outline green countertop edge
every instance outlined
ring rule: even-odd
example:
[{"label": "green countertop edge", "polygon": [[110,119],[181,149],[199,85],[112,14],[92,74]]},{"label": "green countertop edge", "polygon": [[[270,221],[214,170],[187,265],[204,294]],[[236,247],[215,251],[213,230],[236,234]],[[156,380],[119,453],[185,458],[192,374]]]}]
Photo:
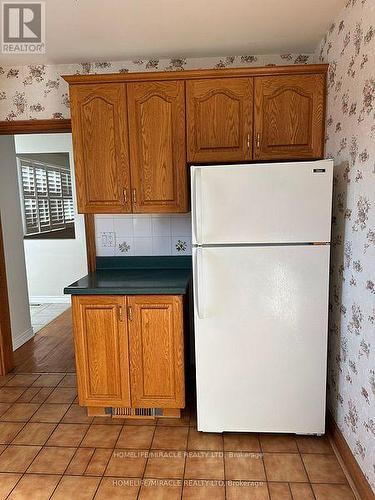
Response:
[{"label": "green countertop edge", "polygon": [[[98,272],[104,271],[131,270],[143,271],[156,270],[160,271],[165,270],[169,274],[174,271],[186,271],[185,285],[181,284],[181,276],[175,286],[157,286],[153,287],[148,286],[142,287],[140,282],[138,287],[118,287],[120,286],[112,287],[94,287],[87,285],[86,287],[72,286],[73,284],[64,288],[64,294],[71,295],[185,295],[191,278],[192,260],[191,256],[145,256],[143,257],[97,257],[96,262]],[[95,271],[79,279],[75,283],[95,275]]]},{"label": "green countertop edge", "polygon": [[185,269],[189,270],[192,269],[192,256],[140,256],[118,257],[96,257],[96,265],[98,270],[111,269]]}]

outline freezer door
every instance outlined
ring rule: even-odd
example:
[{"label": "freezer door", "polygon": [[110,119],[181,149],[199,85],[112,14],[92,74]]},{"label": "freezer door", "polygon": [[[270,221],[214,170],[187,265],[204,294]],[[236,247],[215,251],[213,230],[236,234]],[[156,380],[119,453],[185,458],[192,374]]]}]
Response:
[{"label": "freezer door", "polygon": [[324,433],[325,426],[328,292],[329,246],[316,246],[225,247],[194,248],[195,339],[197,391],[198,430],[215,432],[228,431],[314,433]]},{"label": "freezer door", "polygon": [[255,164],[249,165],[194,166],[191,171],[192,185],[193,244],[222,244],[330,242],[331,222],[332,186],[333,164],[331,159],[312,162]]}]

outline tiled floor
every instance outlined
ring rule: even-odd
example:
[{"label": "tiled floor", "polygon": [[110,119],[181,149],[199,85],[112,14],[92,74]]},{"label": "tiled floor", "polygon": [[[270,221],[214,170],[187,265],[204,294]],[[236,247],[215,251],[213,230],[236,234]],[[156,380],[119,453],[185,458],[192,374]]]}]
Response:
[{"label": "tiled floor", "polygon": [[45,304],[30,304],[30,308],[31,322],[35,334],[42,328],[52,321],[58,316],[65,311],[70,308],[70,304],[66,303],[49,303]]},{"label": "tiled floor", "polygon": [[77,404],[75,375],[71,373],[30,373],[9,375],[0,379],[0,499],[110,499],[157,499],[270,500],[351,500],[355,498],[327,438],[242,434],[209,434],[197,432],[195,413],[185,412],[182,419],[157,420],[117,420],[87,417],[84,409]]}]

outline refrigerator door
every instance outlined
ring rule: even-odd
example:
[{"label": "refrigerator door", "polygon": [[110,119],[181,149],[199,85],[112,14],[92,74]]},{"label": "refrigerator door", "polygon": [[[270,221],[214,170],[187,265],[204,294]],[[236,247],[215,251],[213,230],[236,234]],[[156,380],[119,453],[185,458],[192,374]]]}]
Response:
[{"label": "refrigerator door", "polygon": [[328,293],[329,245],[302,245],[298,246],[228,247],[193,248],[195,311],[195,330],[198,430],[212,432],[233,431],[303,433],[324,433],[325,425]]},{"label": "refrigerator door", "polygon": [[243,244],[321,242],[329,242],[331,229],[331,207],[333,164],[331,159],[312,162],[283,163],[240,165],[194,166],[191,171],[192,187],[193,244],[201,245],[210,244]]}]

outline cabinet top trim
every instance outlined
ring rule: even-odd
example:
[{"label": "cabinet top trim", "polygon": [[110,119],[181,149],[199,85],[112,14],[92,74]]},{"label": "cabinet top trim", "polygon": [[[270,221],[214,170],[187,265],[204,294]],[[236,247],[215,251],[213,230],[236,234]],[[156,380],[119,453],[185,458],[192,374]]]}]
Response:
[{"label": "cabinet top trim", "polygon": [[131,82],[140,81],[185,80],[222,78],[245,77],[257,76],[315,74],[326,74],[328,68],[328,64],[306,64],[302,65],[273,66],[218,69],[205,69],[174,71],[118,73],[71,75],[62,75],[62,78],[70,84]]}]

